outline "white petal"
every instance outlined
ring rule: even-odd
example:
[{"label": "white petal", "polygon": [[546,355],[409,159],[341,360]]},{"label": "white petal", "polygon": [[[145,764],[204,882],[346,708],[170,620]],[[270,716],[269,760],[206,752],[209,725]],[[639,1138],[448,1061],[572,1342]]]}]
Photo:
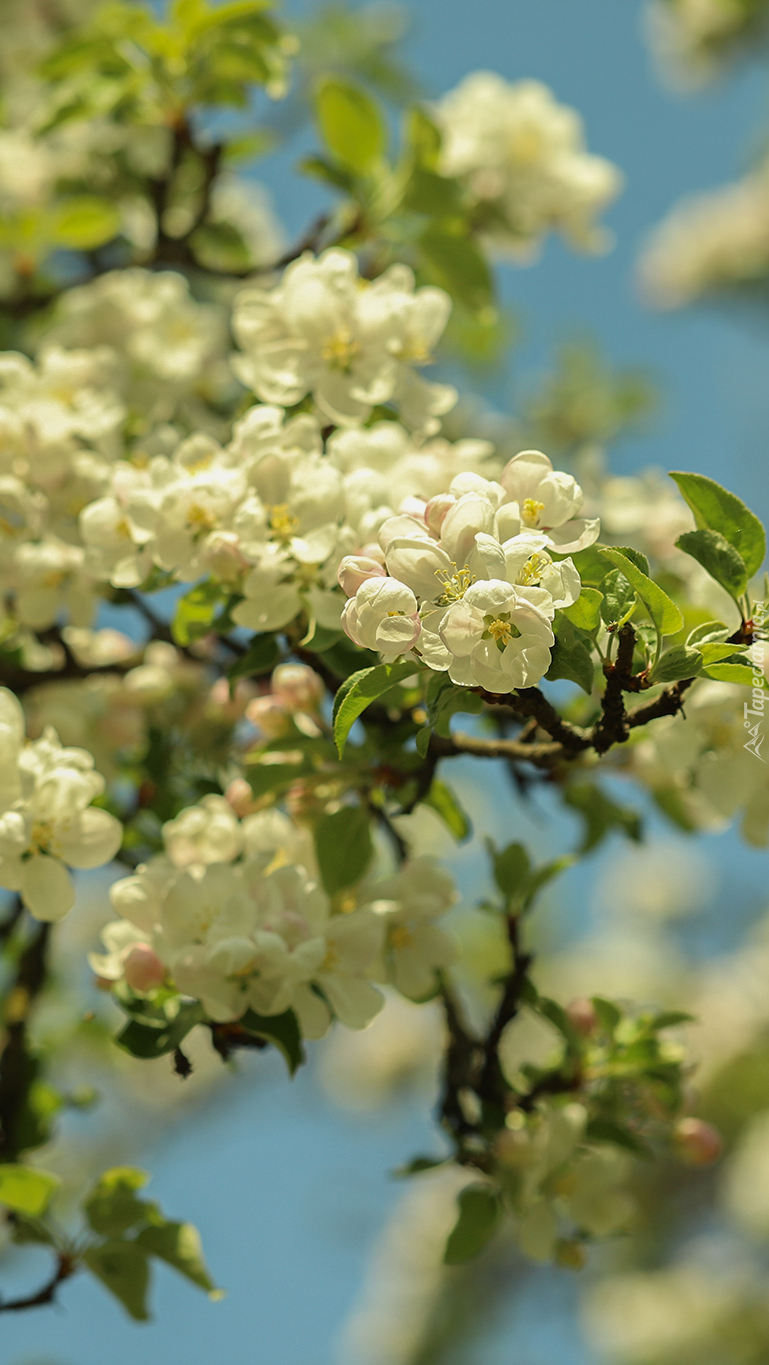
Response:
[{"label": "white petal", "polygon": [[123,830],[121,823],[106,811],[96,808],[87,808],[63,833],[56,831],[56,843],[61,856],[69,866],[80,869],[89,869],[102,866],[110,862],[118,851],[122,842]]},{"label": "white petal", "polygon": [[36,919],[47,922],[54,922],[62,919],[72,908],[76,900],[74,884],[68,870],[59,859],[41,854],[31,858],[24,864],[22,876],[21,893],[24,903]]}]

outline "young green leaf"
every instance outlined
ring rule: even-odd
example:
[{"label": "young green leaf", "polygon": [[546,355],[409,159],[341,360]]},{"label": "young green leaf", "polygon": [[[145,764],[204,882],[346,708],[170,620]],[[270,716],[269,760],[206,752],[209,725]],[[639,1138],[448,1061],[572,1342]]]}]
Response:
[{"label": "young green leaf", "polygon": [[701,671],[703,664],[703,653],[699,650],[690,646],[681,644],[674,647],[663,653],[651,674],[651,681],[657,683],[668,683],[697,676]]},{"label": "young green leaf", "polygon": [[551,663],[546,675],[549,680],[565,679],[577,683],[589,696],[593,689],[595,670],[591,651],[592,645],[591,639],[571,623],[562,611],[557,613],[554,625],[555,645],[552,652]]},{"label": "young green leaf", "polygon": [[120,229],[120,215],[116,206],[108,200],[95,196],[78,196],[65,201],[55,213],[52,223],[52,228],[57,244],[75,250],[89,250],[94,249],[113,239]]},{"label": "young green leaf", "polygon": [[422,108],[416,106],[408,111],[405,123],[405,140],[411,151],[415,162],[426,169],[436,170],[441,148],[441,135],[439,129]]},{"label": "young green leaf", "polygon": [[737,496],[729,492],[714,480],[701,475],[673,470],[670,474],[694,514],[698,528],[712,530],[721,534],[739,553],[744,563],[747,577],[751,578],[762,565],[766,551],[766,541],[764,529],[760,521]]},{"label": "young green leaf", "polygon": [[39,1217],[44,1214],[49,1203],[61,1183],[58,1177],[43,1170],[19,1164],[1,1164],[0,1169],[0,1204],[15,1213],[35,1217]]},{"label": "young green leaf", "polygon": [[83,1255],[84,1262],[91,1271],[124,1306],[131,1317],[138,1321],[146,1321],[149,1316],[146,1301],[149,1284],[149,1269],[146,1255],[135,1241],[111,1239],[98,1245],[88,1248]]},{"label": "young green leaf", "polygon": [[439,226],[430,226],[418,239],[426,264],[439,285],[473,311],[489,307],[493,301],[494,291],[493,278],[486,259],[471,237],[465,233],[450,232]]},{"label": "young green leaf", "polygon": [[612,1036],[622,1017],[621,1012],[614,1003],[596,995],[592,1001],[596,1016],[601,1027],[606,1033]]},{"label": "young green leaf", "polygon": [[242,677],[260,677],[272,671],[280,657],[280,650],[274,633],[254,636],[247,650],[226,672],[231,683]]},{"label": "young green leaf", "polygon": [[317,93],[315,104],[317,118],[324,141],[337,161],[357,174],[364,175],[373,170],[383,157],[386,146],[386,129],[378,108],[369,96],[359,87],[334,77],[329,77],[323,81]]},{"label": "young green leaf", "polygon": [[292,1077],[306,1059],[298,1020],[294,1011],[290,1009],[279,1015],[261,1016],[250,1008],[239,1022],[246,1031],[266,1040],[275,1046],[282,1053],[290,1073]]},{"label": "young green leaf", "polygon": [[138,1168],[121,1167],[105,1171],[100,1177],[83,1206],[84,1212],[93,1231],[101,1235],[113,1237],[146,1220],[147,1212],[153,1207],[148,1201],[137,1198],[136,1191],[143,1188],[149,1180],[149,1175]]},{"label": "young green leaf", "polygon": [[144,1228],[135,1239],[135,1245],[144,1253],[159,1258],[211,1295],[217,1295],[216,1287],[211,1279],[204,1260],[200,1235],[196,1227],[192,1223],[168,1222],[161,1225]]},{"label": "young green leaf", "polygon": [[179,599],[171,626],[171,631],[174,641],[179,645],[185,647],[202,638],[213,628],[213,622],[219,608],[228,599],[229,593],[219,582],[209,579],[197,585]]},{"label": "young green leaf", "polygon": [[657,584],[644,573],[620,550],[612,548],[604,548],[601,552],[604,557],[610,560],[623,574],[635,591],[661,635],[675,635],[683,626],[683,617],[677,606]]},{"label": "young green leaf", "polygon": [[641,821],[636,811],[618,804],[606,795],[597,784],[589,782],[573,782],[565,789],[564,802],[581,814],[585,823],[583,839],[579,851],[582,855],[589,852],[600,843],[611,830],[619,830],[634,841],[641,840]]},{"label": "young green leaf", "polygon": [[422,802],[436,811],[456,839],[460,841],[468,837],[471,832],[471,826],[469,818],[460,805],[450,787],[438,779],[434,779],[427,795]]},{"label": "young green leaf", "polygon": [[730,628],[720,621],[707,621],[694,628],[687,638],[686,643],[691,646],[701,648],[703,644],[714,642],[725,642],[730,632]]},{"label": "young green leaf", "polygon": [[[713,680],[731,683],[747,687],[760,687],[765,690],[769,689],[769,685],[764,676],[759,670],[755,670],[748,664],[725,662],[717,662],[706,667],[704,675]],[[760,683],[754,680],[761,679]]]},{"label": "young green leaf", "polygon": [[395,685],[418,672],[418,666],[413,663],[380,664],[373,667],[360,670],[346,679],[336,693],[333,712],[334,735],[338,753],[341,758],[352,725],[371,703],[388,691]]},{"label": "young green leaf", "polygon": [[580,630],[591,632],[595,630],[601,618],[601,607],[603,595],[600,591],[594,588],[583,586],[579,598],[570,607],[562,608],[564,614],[571,623]]},{"label": "young green leaf", "polygon": [[600,615],[606,625],[616,627],[625,622],[633,614],[637,601],[636,595],[631,585],[619,569],[615,569],[606,573],[601,583],[603,599],[600,605]]},{"label": "young green leaf", "polygon": [[368,867],[373,853],[368,812],[361,806],[348,805],[322,818],[315,827],[315,850],[322,882],[327,893],[331,896],[356,884],[361,879]]},{"label": "young green leaf", "polygon": [[692,557],[736,600],[745,593],[747,585],[747,571],[740,554],[728,540],[719,532],[707,529],[701,529],[693,532],[687,532],[678,537],[676,546]]},{"label": "young green leaf", "polygon": [[459,1216],[448,1239],[444,1254],[444,1262],[448,1265],[458,1265],[472,1258],[480,1252],[492,1238],[500,1220],[502,1209],[499,1195],[492,1187],[482,1184],[474,1184],[463,1188],[458,1197]]},{"label": "young green leaf", "polygon": [[514,841],[498,852],[492,842],[488,841],[487,846],[492,857],[494,877],[499,889],[508,901],[523,894],[528,882],[531,870],[530,860],[525,845]]}]

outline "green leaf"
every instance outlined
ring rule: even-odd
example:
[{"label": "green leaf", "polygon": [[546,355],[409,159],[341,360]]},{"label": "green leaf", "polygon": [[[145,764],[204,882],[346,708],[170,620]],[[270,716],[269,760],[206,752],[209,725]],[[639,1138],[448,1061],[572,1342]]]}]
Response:
[{"label": "green leaf", "polygon": [[634,590],[621,570],[615,569],[606,574],[601,583],[603,599],[600,605],[600,615],[606,625],[617,627],[628,619],[635,607],[637,599]]},{"label": "green leaf", "polygon": [[606,548],[614,548],[633,563],[639,571],[648,577],[650,574],[650,567],[648,557],[633,547],[623,546],[616,547],[603,547]]},{"label": "green leaf", "polygon": [[651,673],[651,681],[657,683],[667,683],[697,676],[701,671],[703,664],[703,654],[700,650],[687,645],[680,644],[675,646],[664,653]]},{"label": "green leaf", "polygon": [[59,1187],[60,1181],[58,1177],[40,1169],[18,1164],[1,1164],[0,1169],[0,1204],[16,1213],[33,1217],[39,1217],[44,1213],[53,1195]]},{"label": "green leaf", "polygon": [[609,1035],[613,1036],[614,1032],[622,1017],[621,1011],[612,1002],[596,995],[591,1001],[601,1028]]},{"label": "green leaf", "polygon": [[561,554],[556,551],[552,552],[554,558],[559,561],[567,557],[571,558],[579,573],[583,586],[601,587],[603,580],[606,576],[606,565],[599,552],[605,547],[598,544],[594,544],[582,550],[575,552],[568,556]]},{"label": "green leaf", "polygon": [[12,1241],[19,1245],[55,1245],[55,1234],[42,1223],[26,1220],[23,1216],[16,1214],[9,1229]]},{"label": "green leaf", "polygon": [[480,1252],[492,1238],[500,1220],[502,1209],[498,1193],[488,1185],[474,1184],[463,1188],[458,1197],[459,1216],[448,1239],[444,1254],[444,1263],[448,1265],[458,1265],[472,1258]]},{"label": "green leaf", "polygon": [[403,203],[405,208],[413,212],[429,215],[434,218],[451,217],[461,211],[463,199],[461,187],[456,180],[444,177],[430,170],[417,166],[413,170],[405,189]]},{"label": "green leaf", "polygon": [[676,546],[692,557],[736,600],[747,590],[747,572],[743,561],[739,553],[725,537],[715,530],[702,529],[691,532],[687,532],[678,537]]},{"label": "green leaf", "polygon": [[373,667],[360,670],[348,677],[338,690],[335,698],[333,714],[334,734],[338,752],[341,758],[352,725],[371,703],[388,691],[395,685],[418,672],[418,666],[412,663],[379,664]]},{"label": "green leaf", "polygon": [[412,152],[415,162],[421,167],[431,170],[437,169],[441,148],[441,132],[421,107],[412,107],[406,116],[405,133],[405,140]]},{"label": "green leaf", "polygon": [[456,233],[447,231],[436,226],[430,226],[418,239],[425,261],[438,284],[447,290],[451,296],[474,311],[490,307],[494,296],[493,279],[486,259],[472,238],[465,232]]},{"label": "green leaf", "polygon": [[80,251],[94,249],[113,239],[118,233],[120,226],[120,214],[114,203],[96,196],[80,196],[66,201],[55,213],[52,224],[57,244]]},{"label": "green leaf", "polygon": [[239,1022],[248,1032],[265,1039],[276,1047],[284,1056],[290,1075],[293,1076],[297,1070],[306,1060],[299,1023],[294,1010],[290,1009],[279,1015],[261,1016],[250,1008]]},{"label": "green leaf", "polygon": [[585,854],[597,846],[610,831],[617,829],[636,842],[641,839],[641,822],[638,813],[630,808],[619,805],[606,795],[597,784],[586,782],[576,782],[570,784],[564,793],[564,802],[583,817],[585,824],[584,836],[578,852]]},{"label": "green leaf", "polygon": [[609,1142],[640,1157],[647,1158],[652,1154],[648,1144],[626,1125],[608,1117],[601,1116],[590,1119],[586,1131],[586,1138],[596,1142]]},{"label": "green leaf", "polygon": [[573,855],[564,855],[559,858],[534,869],[527,880],[525,891],[525,901],[527,909],[539,892],[545,885],[574,863],[575,859]]},{"label": "green leaf", "polygon": [[531,869],[530,861],[527,850],[521,843],[513,842],[498,852],[490,839],[486,844],[491,855],[495,881],[506,900],[510,901],[523,893],[527,885]]},{"label": "green leaf", "polygon": [[214,580],[208,579],[196,586],[179,599],[171,626],[171,631],[174,641],[179,645],[185,647],[202,638],[212,630],[215,617],[218,609],[229,598],[229,591]]},{"label": "green leaf", "polygon": [[450,787],[438,779],[434,779],[427,795],[423,800],[424,804],[434,809],[457,840],[461,841],[468,837],[471,832],[471,826],[469,818],[463,810]]},{"label": "green leaf", "polygon": [[655,1030],[661,1030],[666,1028],[673,1027],[686,1023],[697,1021],[697,1016],[691,1014],[683,1011],[665,1011],[653,1017],[652,1024]]},{"label": "green leaf", "polygon": [[583,586],[579,598],[570,607],[562,608],[563,613],[572,624],[579,629],[588,632],[594,631],[598,625],[601,618],[601,606],[604,594],[594,588]]},{"label": "green leaf", "polygon": [[315,849],[323,886],[330,896],[347,889],[359,882],[369,866],[373,853],[368,812],[361,806],[348,805],[322,818],[315,827]]},{"label": "green leaf", "polygon": [[347,194],[352,193],[355,183],[355,176],[350,172],[320,156],[310,156],[302,159],[298,164],[297,169],[303,174],[320,181],[329,184]]},{"label": "green leaf", "polygon": [[136,1191],[143,1188],[149,1179],[149,1174],[137,1168],[119,1167],[108,1170],[101,1175],[88,1199],[84,1203],[83,1208],[91,1228],[98,1234],[113,1237],[146,1220],[147,1211],[153,1207],[147,1201],[136,1198]]},{"label": "green leaf", "polygon": [[[731,683],[742,686],[769,689],[769,684],[759,670],[755,670],[747,664],[719,662],[708,666],[704,671],[705,676],[713,680]],[[753,679],[761,677],[760,684]]]},{"label": "green leaf", "polygon": [[200,1234],[192,1223],[168,1222],[160,1226],[151,1226],[144,1229],[138,1234],[134,1244],[144,1253],[161,1259],[187,1278],[210,1294],[216,1294],[216,1288],[208,1272],[203,1255]]},{"label": "green leaf", "polygon": [[588,695],[592,694],[595,672],[593,658],[591,653],[592,643],[590,638],[577,629],[563,612],[558,611],[554,625],[555,643],[551,658],[551,663],[546,675],[548,680],[565,679],[577,683]]},{"label": "green leaf", "polygon": [[149,1317],[146,1300],[149,1283],[149,1269],[146,1255],[134,1241],[112,1239],[86,1249],[83,1255],[84,1262],[91,1271],[124,1306],[133,1319],[145,1322]]},{"label": "green leaf", "polygon": [[708,621],[701,624],[692,630],[687,638],[686,643],[691,646],[701,648],[703,644],[715,642],[720,643],[725,641],[730,632],[730,628],[720,621]]},{"label": "green leaf", "polygon": [[378,108],[371,99],[361,88],[331,76],[323,81],[316,95],[315,108],[320,130],[328,148],[340,163],[358,174],[367,174],[382,160],[386,146],[386,129]]},{"label": "green leaf", "polygon": [[117,1044],[132,1055],[145,1060],[154,1059],[174,1051],[194,1026],[204,1019],[202,1007],[197,1001],[180,1004],[177,1012],[156,1026],[131,1019],[116,1037]]},{"label": "green leaf", "polygon": [[274,634],[263,634],[254,636],[245,654],[234,663],[226,672],[231,683],[242,677],[259,677],[271,672],[281,657],[280,648]]},{"label": "green leaf", "polygon": [[721,643],[713,642],[702,642],[697,647],[702,656],[704,667],[708,668],[713,664],[726,659],[734,659],[734,655],[740,652],[738,647],[727,641]]},{"label": "green leaf", "polygon": [[677,606],[657,584],[644,573],[620,550],[612,548],[604,548],[601,552],[604,557],[609,559],[626,577],[638,596],[661,635],[675,635],[683,626],[683,617]]},{"label": "green leaf", "polygon": [[698,528],[712,530],[721,534],[739,553],[743,561],[748,579],[762,566],[766,551],[766,541],[764,529],[760,521],[737,496],[729,492],[714,480],[698,474],[675,471],[670,474],[694,514]]}]

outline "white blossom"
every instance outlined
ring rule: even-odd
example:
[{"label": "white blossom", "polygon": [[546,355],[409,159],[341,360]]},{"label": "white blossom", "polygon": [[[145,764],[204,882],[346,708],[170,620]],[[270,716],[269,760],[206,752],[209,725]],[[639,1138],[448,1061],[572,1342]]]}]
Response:
[{"label": "white blossom", "polygon": [[0,782],[0,885],[21,895],[23,903],[38,920],[59,921],[74,905],[75,889],[68,868],[85,869],[98,867],[110,862],[120,847],[123,832],[120,822],[107,812],[90,805],[104,790],[104,779],[94,769],[92,756],[83,749],[62,747],[54,730],[49,727],[39,740],[25,744],[23,711],[14,696],[5,689],[0,689],[0,754],[3,777]]},{"label": "white blossom", "polygon": [[290,406],[310,392],[323,418],[341,426],[365,423],[375,405],[393,401],[409,428],[435,431],[438,418],[454,405],[455,390],[423,381],[413,368],[429,362],[449,316],[450,300],[443,290],[430,287],[415,289],[413,272],[405,265],[394,265],[372,283],[361,282],[354,254],[331,248],[317,258],[307,253],[287,267],[279,284],[271,290],[248,288],[235,299],[233,330],[243,353],[233,361],[237,376],[265,402]]}]

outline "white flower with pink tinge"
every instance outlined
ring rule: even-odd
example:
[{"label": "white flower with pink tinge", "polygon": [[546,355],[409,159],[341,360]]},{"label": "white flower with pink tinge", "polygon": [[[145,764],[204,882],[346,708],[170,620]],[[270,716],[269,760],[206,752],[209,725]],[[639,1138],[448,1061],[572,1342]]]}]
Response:
[{"label": "white flower with pink tinge", "polygon": [[410,588],[393,578],[376,576],[365,580],[358,589],[356,596],[347,602],[342,615],[342,624],[347,635],[359,646],[379,651],[387,662],[410,650],[418,639],[421,631],[417,600]]},{"label": "white flower with pink tinge", "polygon": [[448,607],[437,631],[450,656],[449,677],[458,685],[481,686],[492,692],[501,693],[535,685],[548,669],[554,637],[549,620],[537,607],[518,595],[515,588],[506,582],[492,579],[473,583],[461,599]]},{"label": "white flower with pink tinge", "polygon": [[507,496],[504,508],[506,538],[528,531],[542,532],[546,535],[548,545],[560,553],[573,553],[594,543],[600,531],[600,520],[579,518],[584,500],[582,489],[571,475],[554,469],[548,457],[539,451],[524,451],[510,460],[499,478]]}]

